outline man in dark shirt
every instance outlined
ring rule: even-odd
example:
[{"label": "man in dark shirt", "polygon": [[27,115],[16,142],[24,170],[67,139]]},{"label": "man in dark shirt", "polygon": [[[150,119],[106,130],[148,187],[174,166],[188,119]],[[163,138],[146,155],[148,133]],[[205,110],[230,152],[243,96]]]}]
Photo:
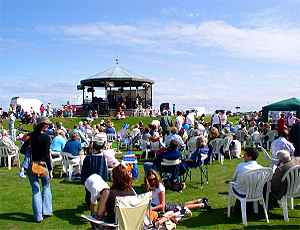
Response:
[{"label": "man in dark shirt", "polygon": [[295,124],[292,127],[290,131],[290,140],[294,145],[295,149],[294,154],[294,156],[300,156],[300,120],[298,115],[297,114],[297,119]]},{"label": "man in dark shirt", "polygon": [[280,200],[286,193],[287,187],[287,181],[281,181],[285,173],[292,167],[300,164],[300,162],[298,158],[291,159],[290,153],[286,150],[282,150],[278,152],[278,155],[279,163],[273,175],[271,182],[271,194],[276,200]]}]

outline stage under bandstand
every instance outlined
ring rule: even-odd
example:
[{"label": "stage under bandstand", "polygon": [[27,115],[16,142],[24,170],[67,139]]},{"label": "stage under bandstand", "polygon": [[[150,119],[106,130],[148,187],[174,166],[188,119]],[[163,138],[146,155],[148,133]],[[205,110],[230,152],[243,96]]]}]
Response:
[{"label": "stage under bandstand", "polygon": [[[152,86],[154,81],[147,79],[140,75],[131,72],[122,67],[117,63],[114,67],[94,75],[86,79],[80,81],[80,83],[77,87],[78,90],[82,90],[83,106],[85,112],[91,111],[97,111],[99,115],[112,115],[122,107],[126,115],[132,115],[134,110],[139,109],[152,108]],[[105,89],[105,97],[96,97],[95,93],[97,89]],[[91,99],[87,100],[88,94]]]}]

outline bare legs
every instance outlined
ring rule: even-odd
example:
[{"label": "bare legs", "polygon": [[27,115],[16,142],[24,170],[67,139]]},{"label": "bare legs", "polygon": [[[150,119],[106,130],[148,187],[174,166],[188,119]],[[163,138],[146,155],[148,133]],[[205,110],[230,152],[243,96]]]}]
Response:
[{"label": "bare legs", "polygon": [[187,207],[189,209],[201,208],[205,207],[205,206],[202,199],[198,199],[190,201],[184,203],[184,207]]},{"label": "bare legs", "polygon": [[106,202],[108,198],[109,194],[109,189],[104,189],[101,193],[100,199],[98,204],[97,213],[96,212],[97,216],[97,217],[101,219],[104,215],[106,211]]}]

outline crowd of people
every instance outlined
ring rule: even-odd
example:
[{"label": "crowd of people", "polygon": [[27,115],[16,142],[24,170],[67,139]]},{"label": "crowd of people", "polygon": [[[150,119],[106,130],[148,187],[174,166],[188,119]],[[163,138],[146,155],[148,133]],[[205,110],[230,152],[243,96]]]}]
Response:
[{"label": "crowd of people", "polygon": [[[300,154],[300,120],[289,113],[287,117],[282,113],[277,123],[272,125],[263,121],[260,113],[254,113],[250,115],[241,116],[240,121],[235,125],[229,122],[225,111],[216,111],[212,116],[210,121],[205,121],[203,116],[196,118],[193,112],[188,111],[184,113],[178,110],[174,119],[166,111],[158,118],[152,120],[151,124],[144,125],[142,121],[134,125],[130,129],[126,125],[117,133],[111,120],[102,120],[97,124],[92,124],[88,121],[81,121],[72,128],[66,128],[59,122],[52,124],[46,115],[35,119],[33,132],[27,132],[23,126],[19,127],[17,135],[22,143],[21,150],[17,147],[11,137],[14,129],[14,117],[9,117],[9,132],[1,127],[1,144],[5,145],[13,151],[23,153],[25,158],[21,165],[20,176],[29,178],[32,189],[32,204],[35,221],[40,222],[46,217],[52,215],[52,198],[50,185],[56,161],[62,163],[63,174],[70,174],[60,153],[68,153],[79,162],[78,166],[71,176],[80,177],[85,186],[86,194],[86,201],[93,215],[97,219],[114,222],[114,203],[117,196],[123,196],[136,195],[133,186],[132,168],[116,159],[116,152],[112,147],[112,142],[117,139],[120,145],[125,142],[128,149],[133,150],[137,148],[143,151],[145,173],[144,185],[146,191],[152,192],[151,210],[159,216],[158,221],[163,220],[160,218],[172,219],[170,212],[186,215],[190,214],[190,209],[201,208],[211,209],[206,197],[200,198],[181,204],[173,204],[166,201],[165,188],[174,188],[174,184],[182,184],[178,190],[182,190],[185,186],[182,175],[192,168],[200,167],[218,159],[218,153],[225,157],[240,158],[243,147],[245,153],[243,154],[244,162],[238,165],[232,179],[238,182],[241,175],[247,171],[262,168],[256,161],[258,154],[257,147],[271,148],[272,154],[272,164],[275,168],[272,183],[271,198],[276,201],[284,195],[286,184],[282,185],[281,178],[288,169],[300,163],[298,158]],[[172,170],[165,173],[162,164],[165,160],[178,162]],[[223,140],[216,153],[214,143],[217,139]],[[237,185],[233,188],[239,193],[244,191]],[[109,178],[113,181],[111,187],[106,183]],[[162,212],[168,213],[168,217],[159,215]],[[43,183],[40,189],[39,179]]]}]

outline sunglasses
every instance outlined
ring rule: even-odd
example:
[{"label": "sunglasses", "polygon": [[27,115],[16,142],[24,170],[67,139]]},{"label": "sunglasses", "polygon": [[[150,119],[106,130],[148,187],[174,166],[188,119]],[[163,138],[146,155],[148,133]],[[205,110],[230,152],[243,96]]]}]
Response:
[{"label": "sunglasses", "polygon": [[148,181],[151,182],[156,180],[156,178],[149,178]]}]

